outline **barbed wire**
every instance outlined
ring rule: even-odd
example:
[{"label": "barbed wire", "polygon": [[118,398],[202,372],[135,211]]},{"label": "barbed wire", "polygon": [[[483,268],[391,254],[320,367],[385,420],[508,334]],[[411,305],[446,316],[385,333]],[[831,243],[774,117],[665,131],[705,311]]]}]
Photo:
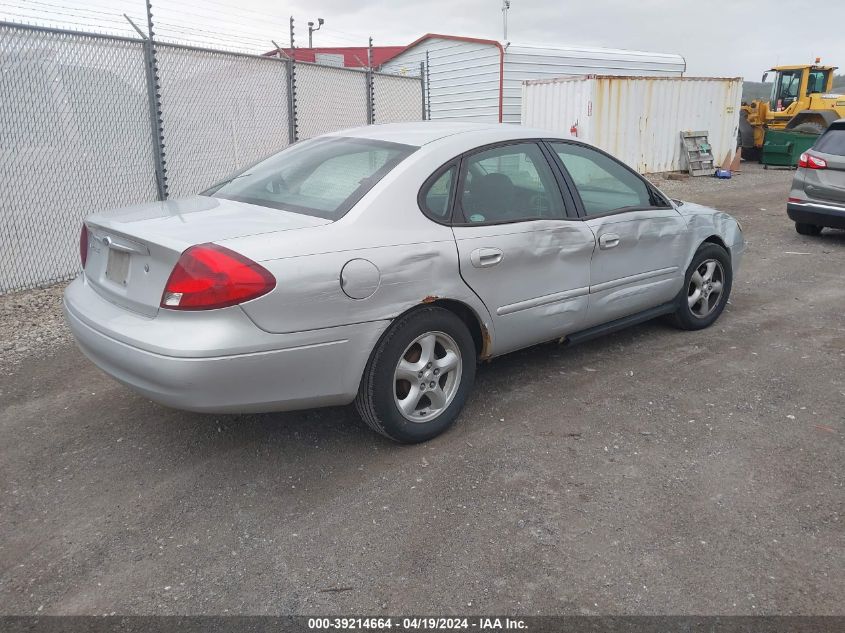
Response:
[{"label": "barbed wire", "polygon": [[[273,40],[285,46],[288,40],[288,17],[282,7],[276,13],[238,6],[225,0],[180,0],[176,2],[153,0],[153,11],[157,37],[162,41],[260,54],[273,50]],[[133,37],[138,35],[124,16],[128,15],[143,31],[146,22],[144,0],[85,0],[84,6],[61,4],[61,0],[1,0],[0,5],[0,18],[11,22]],[[323,26],[319,35],[315,35],[315,47],[366,47],[369,35]],[[300,38],[300,49],[305,42]]]}]

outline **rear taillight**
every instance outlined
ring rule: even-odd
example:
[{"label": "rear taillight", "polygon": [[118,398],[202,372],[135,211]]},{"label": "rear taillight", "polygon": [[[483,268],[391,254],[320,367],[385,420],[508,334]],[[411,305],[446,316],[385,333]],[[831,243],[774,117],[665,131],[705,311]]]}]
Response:
[{"label": "rear taillight", "polygon": [[80,246],[80,255],[82,267],[84,269],[86,265],[89,247],[88,242],[89,237],[88,230],[85,224],[83,223],[80,235],[79,248]]},{"label": "rear taillight", "polygon": [[275,287],[276,281],[270,272],[255,262],[233,251],[218,245],[209,243],[191,247],[183,252],[169,277],[162,296],[160,307],[179,310],[203,310],[227,307],[253,299],[268,293]]},{"label": "rear taillight", "polygon": [[813,169],[827,169],[827,164],[825,160],[808,153],[801,153],[799,160],[798,167]]}]

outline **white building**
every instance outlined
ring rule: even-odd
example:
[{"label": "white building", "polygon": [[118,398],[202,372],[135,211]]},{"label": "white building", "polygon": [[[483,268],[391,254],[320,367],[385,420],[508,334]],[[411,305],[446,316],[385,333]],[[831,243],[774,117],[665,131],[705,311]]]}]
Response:
[{"label": "white building", "polygon": [[521,115],[522,81],[558,77],[564,75],[585,75],[590,74],[624,76],[680,77],[686,69],[686,62],[681,55],[597,48],[534,46],[502,43],[498,41],[440,34],[427,34],[411,44],[403,51],[382,65],[383,72],[419,76],[421,62],[425,62],[428,53],[428,76],[432,119],[468,120],[519,123]]}]

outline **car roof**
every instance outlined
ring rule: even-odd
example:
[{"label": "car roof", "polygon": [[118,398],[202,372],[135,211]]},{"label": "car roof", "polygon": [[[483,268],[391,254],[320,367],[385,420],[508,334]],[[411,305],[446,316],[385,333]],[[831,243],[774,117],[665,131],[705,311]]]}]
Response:
[{"label": "car roof", "polygon": [[470,134],[475,137],[484,137],[486,142],[524,138],[559,138],[563,135],[551,131],[525,127],[517,124],[424,121],[423,121],[418,122],[377,124],[333,132],[326,135],[369,139],[399,143],[415,146],[422,146],[447,137]]}]

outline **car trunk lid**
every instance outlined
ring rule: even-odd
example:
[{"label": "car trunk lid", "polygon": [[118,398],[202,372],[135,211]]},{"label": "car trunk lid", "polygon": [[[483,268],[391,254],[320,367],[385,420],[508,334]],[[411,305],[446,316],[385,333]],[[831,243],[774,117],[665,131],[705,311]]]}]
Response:
[{"label": "car trunk lid", "polygon": [[88,232],[88,254],[85,270],[86,279],[102,296],[116,304],[138,313],[153,317],[158,311],[165,284],[182,252],[190,246],[258,234],[295,230],[330,223],[325,219],[238,202],[202,196],[186,199],[146,204],[95,214],[85,219]]}]

